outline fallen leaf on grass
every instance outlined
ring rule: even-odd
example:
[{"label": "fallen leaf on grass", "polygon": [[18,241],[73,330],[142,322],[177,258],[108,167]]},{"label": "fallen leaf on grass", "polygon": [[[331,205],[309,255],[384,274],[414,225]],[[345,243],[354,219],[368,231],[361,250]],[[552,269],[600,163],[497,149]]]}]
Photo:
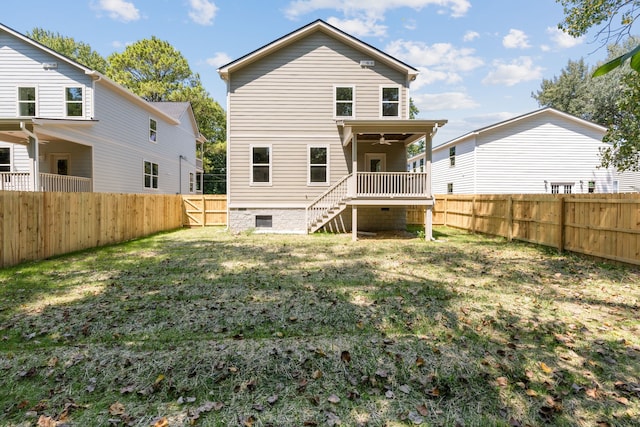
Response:
[{"label": "fallen leaf on grass", "polygon": [[169,427],[169,423],[166,417],[162,417],[155,422],[152,427]]},{"label": "fallen leaf on grass", "polygon": [[425,416],[426,416],[430,413],[429,412],[425,405],[420,405],[416,407],[416,409],[420,415]]},{"label": "fallen leaf on grass", "polygon": [[623,397],[615,397],[614,400],[619,403],[623,405],[628,406],[629,404],[629,402],[627,398]]},{"label": "fallen leaf on grass", "polygon": [[496,378],[496,384],[500,387],[506,387],[508,384],[508,379],[505,377],[500,377]]},{"label": "fallen leaf on grass", "polygon": [[408,417],[409,420],[415,425],[419,425],[424,423],[424,419],[420,415],[415,412],[409,412]]},{"label": "fallen leaf on grass", "polygon": [[545,373],[549,374],[553,372],[553,369],[547,365],[543,362],[540,362],[540,367]]},{"label": "fallen leaf on grass", "polygon": [[278,401],[279,397],[278,395],[273,395],[267,398],[267,402],[271,405],[273,405]]},{"label": "fallen leaf on grass", "polygon": [[425,363],[424,359],[421,357],[417,357],[415,363],[417,367],[420,367],[424,365]]},{"label": "fallen leaf on grass", "polygon": [[529,389],[528,388],[525,392],[528,396],[533,397],[537,397],[538,395],[538,394],[535,390]]},{"label": "fallen leaf on grass", "polygon": [[38,420],[37,422],[37,426],[40,427],[56,427],[58,423],[52,418],[44,415],[41,415]]},{"label": "fallen leaf on grass", "polygon": [[331,403],[334,404],[335,404],[339,403],[341,399],[340,399],[337,395],[333,394],[329,396],[327,400]]},{"label": "fallen leaf on grass", "polygon": [[118,416],[126,413],[126,410],[123,404],[119,402],[116,402],[109,406],[109,411],[110,415]]},{"label": "fallen leaf on grass", "polygon": [[347,351],[342,351],[341,356],[341,361],[345,363],[349,363],[351,360],[351,356],[349,352]]}]

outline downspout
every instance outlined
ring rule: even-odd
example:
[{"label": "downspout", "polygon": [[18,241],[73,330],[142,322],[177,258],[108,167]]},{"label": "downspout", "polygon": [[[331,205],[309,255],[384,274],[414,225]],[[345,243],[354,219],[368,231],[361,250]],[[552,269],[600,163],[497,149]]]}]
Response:
[{"label": "downspout", "polygon": [[40,187],[39,164],[39,140],[36,134],[27,129],[25,125],[25,122],[21,121],[20,124],[20,129],[24,132],[31,138],[34,140],[34,166],[33,170],[34,172],[33,183],[34,187],[34,191],[41,191]]},{"label": "downspout", "polygon": [[177,194],[182,194],[182,160],[186,159],[186,157],[182,155],[179,155],[179,190]]}]

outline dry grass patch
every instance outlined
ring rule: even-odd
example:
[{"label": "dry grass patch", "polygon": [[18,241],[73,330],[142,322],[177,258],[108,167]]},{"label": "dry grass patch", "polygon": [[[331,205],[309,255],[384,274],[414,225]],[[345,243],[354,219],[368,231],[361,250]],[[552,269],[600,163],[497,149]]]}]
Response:
[{"label": "dry grass patch", "polygon": [[566,254],[440,228],[439,242],[429,243],[404,236],[351,242],[348,236],[300,236],[234,235],[215,229],[191,229],[0,271],[0,418],[2,425],[111,425],[134,426],[170,425],[311,426],[340,425],[393,426],[409,425],[518,426],[547,424],[573,426],[635,426],[640,413],[640,277],[637,270],[605,264]]}]

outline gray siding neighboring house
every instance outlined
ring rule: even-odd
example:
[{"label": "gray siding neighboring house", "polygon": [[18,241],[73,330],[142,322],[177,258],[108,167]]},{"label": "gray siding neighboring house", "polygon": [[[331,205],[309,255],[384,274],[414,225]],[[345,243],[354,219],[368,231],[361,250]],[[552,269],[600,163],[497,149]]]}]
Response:
[{"label": "gray siding neighboring house", "polygon": [[319,19],[220,68],[218,72],[227,83],[228,151],[228,195],[229,225],[232,230],[258,229],[267,232],[311,232],[321,229],[351,231],[355,237],[358,230],[405,229],[406,205],[419,204],[430,207],[432,202],[426,176],[410,178],[406,172],[406,145],[422,137],[430,141],[434,127],[445,125],[446,120],[408,120],[409,100],[409,83],[418,75],[415,69]]},{"label": "gray siding neighboring house", "polygon": [[[602,138],[607,131],[604,127],[551,108],[545,108],[476,130],[433,148],[433,170],[432,183],[434,194],[454,193],[459,194],[590,193],[609,193],[621,191],[633,191],[620,185],[620,176],[612,169],[600,168],[599,150],[603,147]],[[420,155],[409,159],[409,166],[420,159]]]},{"label": "gray siding neighboring house", "polygon": [[43,191],[86,191],[128,193],[197,193],[197,174],[202,172],[202,161],[196,158],[196,146],[205,142],[198,129],[189,103],[149,103],[99,73],[69,59],[11,29],[0,24],[0,190]]}]

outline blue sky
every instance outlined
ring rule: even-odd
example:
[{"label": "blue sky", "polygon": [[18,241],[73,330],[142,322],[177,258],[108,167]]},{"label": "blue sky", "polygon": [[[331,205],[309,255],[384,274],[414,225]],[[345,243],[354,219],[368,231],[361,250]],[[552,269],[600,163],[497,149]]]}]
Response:
[{"label": "blue sky", "polygon": [[590,34],[580,39],[570,38],[557,30],[557,24],[563,20],[563,8],[553,0],[55,0],[28,0],[28,7],[18,2],[3,7],[0,22],[24,34],[36,27],[62,34],[86,43],[105,57],[133,42],[154,36],[167,41],[182,53],[194,71],[199,73],[208,92],[224,107],[227,88],[215,71],[218,67],[317,19],[322,19],[366,42],[419,69],[421,74],[411,87],[411,94],[423,119],[448,119],[449,123],[439,131],[434,142],[439,144],[486,125],[537,109],[537,103],[530,95],[539,89],[542,79],[557,76],[570,60],[582,58],[591,66],[605,58],[607,52]]}]

